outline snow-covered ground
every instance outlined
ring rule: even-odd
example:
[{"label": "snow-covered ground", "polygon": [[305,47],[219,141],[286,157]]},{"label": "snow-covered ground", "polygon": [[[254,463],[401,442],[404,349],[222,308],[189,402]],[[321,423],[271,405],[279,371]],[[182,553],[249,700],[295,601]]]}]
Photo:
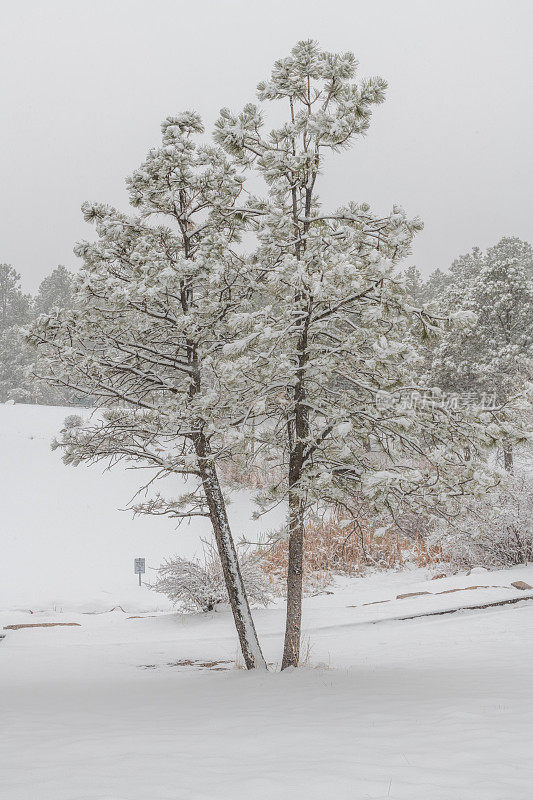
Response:
[{"label": "snow-covered ground", "polygon": [[[106,465],[65,467],[59,451],[51,452],[50,443],[59,431],[66,416],[74,411],[70,408],[0,404],[0,452],[2,549],[1,554],[0,608],[78,608],[82,610],[108,609],[114,605],[133,602],[143,610],[169,608],[165,598],[139,586],[133,571],[134,557],[145,557],[148,580],[151,568],[158,567],[164,557],[177,553],[187,558],[202,552],[201,537],[210,535],[207,520],[197,518],[176,528],[175,521],[145,516],[133,518],[131,511],[122,511],[139,488],[150,479],[152,473],[120,465],[106,472]],[[229,509],[235,530],[247,533],[252,506],[243,494],[235,497]],[[158,485],[172,496],[178,496],[184,489],[184,483],[176,478],[176,485],[161,481]],[[280,520],[271,515],[254,524],[256,530],[267,530],[278,525]],[[86,409],[74,413],[90,414]]]},{"label": "snow-covered ground", "polygon": [[[132,558],[143,554],[155,566],[164,554],[196,551],[201,529],[192,527],[176,534],[164,520],[136,520],[116,510],[134,490],[139,473],[118,472],[103,476],[99,468],[65,468],[47,444],[65,414],[61,410],[0,406],[4,536],[0,626],[53,622],[78,623],[72,626],[7,629],[0,645],[0,799],[13,800],[242,800],[247,798],[444,800],[527,800],[533,796],[531,753],[533,718],[531,667],[533,655],[533,591],[520,591],[510,586],[517,579],[533,584],[532,566],[431,580],[423,569],[337,581],[332,592],[305,600],[304,634],[309,666],[290,673],[274,671],[281,654],[284,613],[282,602],[254,613],[272,673],[258,675],[234,668],[237,645],[230,614],[186,615],[170,613],[161,599],[134,584]],[[399,618],[518,598],[518,603],[408,620]],[[249,506],[240,497],[233,507],[235,525],[248,524]],[[430,592],[397,600],[398,594]],[[123,610],[107,611],[120,600]]]},{"label": "snow-covered ground", "polygon": [[[371,623],[376,619],[520,594],[512,589],[482,589],[436,596],[426,595],[369,606],[360,604],[410,591],[441,591],[456,584],[503,583],[519,577],[533,582],[533,569],[422,582],[420,571],[345,582],[335,594],[308,599],[305,605],[305,635],[310,643],[310,667],[290,673],[250,674],[233,667],[237,646],[229,613],[185,616],[170,614],[129,619],[133,615],[119,611],[96,615],[4,613],[4,624],[50,621],[77,622],[80,626],[9,630],[0,649],[2,712],[0,796],[13,800],[168,800],[221,798],[395,798],[405,800],[525,800],[532,797],[531,735],[533,728],[532,683],[531,679],[533,606],[525,601],[517,604],[406,621]],[[275,661],[280,657],[284,610],[280,606],[255,612],[268,660]]]}]

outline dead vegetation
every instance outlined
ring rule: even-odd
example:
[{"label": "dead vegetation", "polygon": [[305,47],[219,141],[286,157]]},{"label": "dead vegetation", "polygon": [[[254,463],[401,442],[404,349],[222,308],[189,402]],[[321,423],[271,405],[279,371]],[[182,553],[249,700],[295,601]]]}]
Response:
[{"label": "dead vegetation", "polygon": [[[430,546],[423,531],[402,530],[397,526],[384,528],[381,521],[360,517],[355,524],[341,514],[332,514],[308,523],[305,532],[304,572],[307,592],[312,592],[322,589],[330,583],[334,575],[361,576],[371,569],[384,570],[401,568],[408,562],[421,568],[441,562],[440,548]],[[288,544],[285,538],[262,537],[258,545],[261,566],[275,585],[280,585],[286,575],[288,558]]]}]

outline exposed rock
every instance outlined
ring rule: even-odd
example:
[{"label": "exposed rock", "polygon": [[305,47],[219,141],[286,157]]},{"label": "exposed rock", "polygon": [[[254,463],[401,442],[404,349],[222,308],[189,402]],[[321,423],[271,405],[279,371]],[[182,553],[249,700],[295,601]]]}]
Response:
[{"label": "exposed rock", "polygon": [[390,602],[390,600],[378,600],[380,601],[375,601],[364,603],[363,606],[365,606],[377,604]]},{"label": "exposed rock", "polygon": [[423,595],[427,595],[431,594],[430,592],[426,591],[420,591],[418,592],[414,592],[397,595],[396,599],[401,599],[418,596]]},{"label": "exposed rock", "polygon": [[499,588],[497,587],[493,587],[486,585],[474,585],[476,586],[463,587],[445,590],[435,593],[441,595],[442,594],[455,593],[455,592],[471,590],[485,588]]},{"label": "exposed rock", "polygon": [[4,630],[17,630],[25,628],[51,627],[60,626],[80,626],[80,623],[71,622],[69,623],[43,623],[21,624],[16,624],[4,626]]},{"label": "exposed rock", "polygon": [[454,614],[463,611],[471,611],[527,602],[533,600],[533,595],[529,595],[524,597],[515,597],[510,599],[470,606],[463,606],[453,609],[441,610],[415,614],[407,616],[370,620],[367,624],[379,624],[385,622],[402,621],[406,621],[420,618]]},{"label": "exposed rock", "polygon": [[518,589],[523,591],[533,589],[533,587],[527,583],[519,580],[512,583],[511,586]]}]

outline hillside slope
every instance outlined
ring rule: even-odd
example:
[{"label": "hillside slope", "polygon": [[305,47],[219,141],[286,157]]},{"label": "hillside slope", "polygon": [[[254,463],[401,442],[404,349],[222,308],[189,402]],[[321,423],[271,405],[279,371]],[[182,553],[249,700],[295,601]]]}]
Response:
[{"label": "hillside slope", "polygon": [[[121,511],[141,485],[149,479],[150,473],[118,466],[107,472],[104,465],[68,467],[62,463],[60,452],[49,449],[51,441],[72,409],[41,406],[0,404],[0,475],[2,498],[0,510],[2,578],[0,582],[0,608],[61,608],[104,609],[114,605],[135,602],[138,608],[168,608],[165,598],[138,586],[132,567],[134,557],[145,557],[147,567],[157,567],[163,558],[174,553],[189,557],[202,552],[201,537],[211,537],[208,520],[196,518],[176,529],[175,522],[166,518],[132,517],[131,512]],[[237,539],[245,532],[250,535],[251,503],[245,495],[239,494],[229,508]],[[177,478],[174,485],[168,480],[161,486],[175,497],[183,491],[183,482]],[[279,522],[272,517],[253,524],[255,532]]]}]

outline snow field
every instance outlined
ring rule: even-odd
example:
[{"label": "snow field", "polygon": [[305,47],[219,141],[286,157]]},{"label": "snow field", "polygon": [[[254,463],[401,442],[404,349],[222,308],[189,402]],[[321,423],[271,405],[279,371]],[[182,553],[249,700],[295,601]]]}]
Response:
[{"label": "snow field", "polygon": [[[77,626],[7,630],[0,646],[0,797],[11,800],[270,800],[274,797],[302,800],[386,800],[530,800],[533,775],[530,756],[533,716],[531,671],[533,602],[509,584],[520,579],[533,585],[532,566],[431,580],[424,569],[337,580],[332,593],[306,599],[304,606],[304,652],[309,641],[309,667],[279,674],[285,610],[281,601],[253,613],[266,657],[273,666],[269,675],[236,670],[237,642],[230,613],[187,615],[171,613],[164,599],[136,585],[132,558],[143,554],[153,566],[173,551],[193,556],[205,531],[193,524],[177,533],[162,519],[137,519],[118,511],[135,489],[140,474],[120,469],[103,476],[99,468],[66,468],[48,442],[60,425],[66,410],[14,406],[0,407],[4,540],[0,626],[73,621]],[[405,621],[399,617],[517,598],[516,604]],[[250,505],[240,496],[231,507],[235,525],[249,525]],[[398,599],[398,594],[431,592]]]}]

